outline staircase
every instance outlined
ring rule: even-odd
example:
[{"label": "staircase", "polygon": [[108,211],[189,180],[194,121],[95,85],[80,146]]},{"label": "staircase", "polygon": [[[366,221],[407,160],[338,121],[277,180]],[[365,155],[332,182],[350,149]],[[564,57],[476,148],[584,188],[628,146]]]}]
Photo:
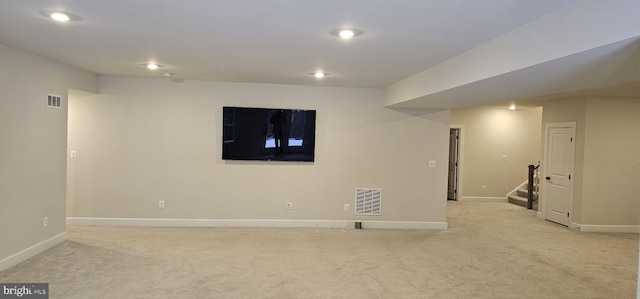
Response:
[{"label": "staircase", "polygon": [[[526,208],[527,204],[528,188],[527,189],[528,182],[525,182],[518,188],[514,190],[515,192],[510,193],[507,197],[509,202],[513,204],[519,205]],[[538,191],[534,187],[533,200],[534,198],[533,205],[533,209],[536,210],[538,209]]]},{"label": "staircase", "polygon": [[[523,183],[507,194],[508,202],[528,208],[536,210],[538,209],[538,200],[539,182],[538,169],[540,165],[538,161],[538,166],[530,165],[528,167],[528,180]],[[528,199],[530,195],[532,200],[530,208],[528,206]],[[532,190],[531,195],[529,192],[529,188],[533,189]]]}]

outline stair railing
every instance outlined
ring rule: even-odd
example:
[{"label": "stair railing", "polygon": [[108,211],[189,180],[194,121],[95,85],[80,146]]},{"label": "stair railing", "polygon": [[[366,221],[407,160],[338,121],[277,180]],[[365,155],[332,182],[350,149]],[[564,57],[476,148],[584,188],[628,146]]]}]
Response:
[{"label": "stair railing", "polygon": [[537,172],[537,171],[540,166],[539,162],[538,165],[534,166],[535,165],[528,165],[528,185],[527,192],[528,190],[527,200],[527,209],[532,209],[533,207],[534,195],[534,190],[535,190],[534,186],[537,187],[538,183],[534,181],[536,180],[534,179],[538,177]]}]

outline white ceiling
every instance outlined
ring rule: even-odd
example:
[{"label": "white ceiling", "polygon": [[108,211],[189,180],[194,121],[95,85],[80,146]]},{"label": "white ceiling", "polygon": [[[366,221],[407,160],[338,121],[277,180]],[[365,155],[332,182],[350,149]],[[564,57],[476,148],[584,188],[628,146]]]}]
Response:
[{"label": "white ceiling", "polygon": [[[517,27],[551,12],[576,0],[264,0],[0,0],[0,43],[24,49],[99,74],[161,77],[164,71],[175,73],[175,78],[227,81],[382,88],[477,46]],[[82,20],[65,24],[55,23],[39,14],[40,10],[61,10],[80,16]],[[341,40],[328,33],[336,28],[358,28],[365,34],[350,41]],[[156,62],[165,66],[161,71],[151,72],[140,65],[147,62]],[[317,81],[309,73],[320,69],[332,75]]]}]

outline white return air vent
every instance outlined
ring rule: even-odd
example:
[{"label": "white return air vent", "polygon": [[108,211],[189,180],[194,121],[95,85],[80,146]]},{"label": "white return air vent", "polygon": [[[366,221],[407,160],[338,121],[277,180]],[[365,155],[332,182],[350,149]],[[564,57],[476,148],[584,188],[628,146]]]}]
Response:
[{"label": "white return air vent", "polygon": [[355,215],[381,215],[381,196],[382,190],[374,188],[356,188],[355,209]]},{"label": "white return air vent", "polygon": [[47,99],[47,105],[48,107],[59,108],[61,107],[61,96],[54,95],[50,94],[48,94]]}]

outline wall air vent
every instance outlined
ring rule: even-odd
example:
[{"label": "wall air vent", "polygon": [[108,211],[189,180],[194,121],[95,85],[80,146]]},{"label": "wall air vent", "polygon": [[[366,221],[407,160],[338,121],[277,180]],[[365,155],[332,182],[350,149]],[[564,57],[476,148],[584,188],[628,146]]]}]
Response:
[{"label": "wall air vent", "polygon": [[61,96],[60,96],[49,94],[47,97],[47,105],[48,107],[59,108],[61,107]]},{"label": "wall air vent", "polygon": [[374,188],[356,188],[355,205],[355,215],[381,215],[381,196],[382,190]]}]

